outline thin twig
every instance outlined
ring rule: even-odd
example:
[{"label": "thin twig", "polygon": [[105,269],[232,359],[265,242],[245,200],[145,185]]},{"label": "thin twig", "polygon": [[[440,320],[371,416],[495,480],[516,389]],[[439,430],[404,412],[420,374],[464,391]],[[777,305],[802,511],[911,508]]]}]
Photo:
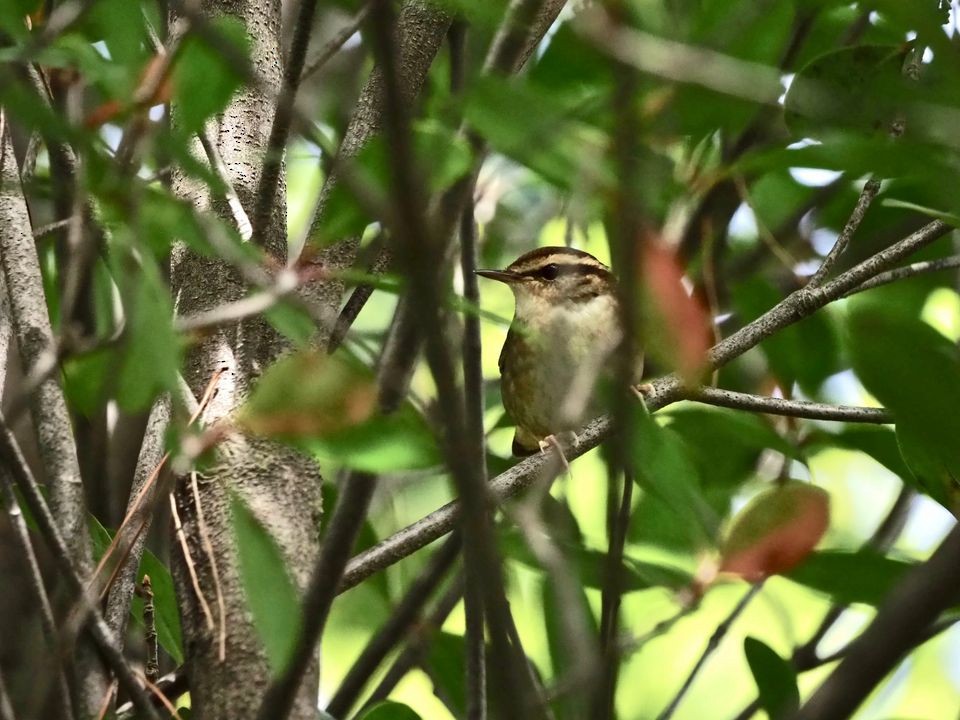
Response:
[{"label": "thin twig", "polygon": [[370,10],[370,4],[368,3],[359,9],[353,16],[323,47],[316,56],[304,69],[301,76],[302,81],[318,71],[335,55],[349,39],[358,32],[360,27],[367,17]]},{"label": "thin twig", "polygon": [[918,638],[924,637],[939,616],[956,602],[957,570],[960,565],[960,525],[955,525],[930,558],[910,571],[888,596],[867,628],[851,645],[844,658],[795,715],[796,720],[838,720],[849,717],[866,697],[915,644]]},{"label": "thin twig", "polygon": [[378,702],[387,698],[399,682],[419,662],[423,651],[434,633],[441,628],[447,617],[460,602],[463,592],[462,576],[451,582],[450,587],[438,602],[426,621],[416,627],[403,651],[399,654],[354,719],[361,716],[367,709]]},{"label": "thin twig", "polygon": [[224,598],[216,556],[207,526],[204,517],[197,479],[197,471],[190,471],[190,483],[195,506],[198,533],[201,539],[201,545],[207,557],[207,561],[210,567],[216,601],[218,609],[219,628],[218,633],[218,659],[223,663],[226,659],[226,611]]},{"label": "thin twig", "polygon": [[34,517],[58,567],[81,606],[86,620],[84,626],[89,632],[105,661],[141,713],[151,720],[159,719],[136,676],[123,654],[122,650],[95,603],[87,594],[85,586],[63,539],[56,522],[5,420],[0,414],[0,455],[8,472],[0,472],[0,482],[9,483],[8,471]]},{"label": "thin twig", "polygon": [[[501,562],[493,533],[491,511],[481,467],[476,465],[455,367],[443,329],[442,296],[438,288],[444,256],[440,251],[446,244],[445,238],[438,241],[426,219],[426,203],[420,192],[421,186],[411,139],[409,114],[400,91],[393,34],[393,10],[388,0],[374,0],[372,8],[374,48],[384,73],[384,136],[390,151],[388,159],[392,194],[391,232],[398,262],[409,278],[409,307],[417,309],[417,329],[423,336],[427,363],[437,388],[438,408],[444,430],[442,449],[453,482],[466,509],[463,526],[466,572],[481,578],[484,610],[490,634],[492,674],[501,697],[512,697],[524,714],[542,715],[535,688],[521,664],[525,661],[511,645],[508,634],[512,619],[506,604]],[[540,5],[529,0],[519,0],[528,5]]]},{"label": "thin twig", "polygon": [[379,630],[370,639],[346,675],[326,708],[326,712],[333,717],[346,717],[359,698],[366,684],[392,649],[415,628],[418,618],[424,607],[458,558],[460,551],[460,536],[454,533],[429,561],[421,574],[417,577],[397,604],[392,614]]},{"label": "thin twig", "polygon": [[[29,531],[19,502],[13,490],[12,483],[8,480],[0,480],[0,491],[16,543],[19,547],[19,555],[25,564],[30,588],[34,595],[38,606],[44,639],[53,655],[58,655],[59,635],[50,600],[45,587],[38,560],[30,539]],[[59,709],[65,719],[69,720],[75,716],[71,701],[71,696],[63,665],[58,658],[54,664],[55,680],[57,686]],[[7,470],[0,466],[0,474],[5,474]]]},{"label": "thin twig", "polygon": [[668,720],[676,710],[686,693],[692,685],[698,673],[712,654],[719,646],[734,622],[744,611],[752,599],[756,596],[763,586],[762,582],[752,584],[749,589],[741,598],[727,617],[719,624],[709,640],[704,650],[675,696],[659,716],[657,720]]},{"label": "thin twig", "polygon": [[176,538],[181,547],[182,552],[194,592],[198,599],[201,606],[208,630],[212,634],[215,630],[215,625],[210,607],[202,591],[194,562],[188,544],[174,495],[170,494],[168,498]]},{"label": "thin twig", "polygon": [[318,4],[318,0],[299,0],[289,55],[284,71],[280,92],[276,104],[270,133],[265,150],[258,183],[253,221],[253,242],[262,247],[272,246],[264,236],[270,224],[277,198],[277,191],[285,148],[287,143],[297,92],[301,81],[304,62],[313,26],[313,20]]},{"label": "thin twig", "polygon": [[313,657],[316,644],[326,623],[334,596],[333,588],[337,586],[348,557],[364,520],[376,483],[376,476],[363,472],[351,473],[343,488],[327,530],[318,560],[313,570],[302,603],[302,625],[294,651],[285,672],[268,687],[256,716],[260,720],[286,720],[291,710],[303,676]]},{"label": "thin twig", "polygon": [[867,181],[862,189],[854,208],[832,248],[808,283],[810,287],[816,288],[823,284],[839,258],[845,250],[865,215],[868,208],[880,190],[881,184],[879,179],[872,178]]},{"label": "thin twig", "polygon": [[[905,485],[888,512],[864,546],[878,553],[885,553],[893,544],[905,527],[916,491]],[[834,604],[827,611],[819,625],[806,642],[794,649],[790,661],[794,668],[800,673],[825,665],[829,660],[818,655],[817,649],[821,641],[849,607],[845,604]],[[735,720],[749,720],[760,708],[760,701],[757,697],[737,715]],[[845,652],[850,646],[849,642],[840,652]],[[831,660],[839,659],[836,652]]]},{"label": "thin twig", "polygon": [[232,183],[218,148],[211,135],[210,128],[205,125],[197,134],[206,155],[211,168],[223,186],[224,199],[226,200],[241,240],[248,241],[253,237],[253,226]]},{"label": "thin twig", "polygon": [[686,391],[686,399],[706,404],[733,409],[799,418],[878,424],[886,424],[894,422],[892,415],[882,408],[837,405],[801,400],[790,400],[782,398],[767,397],[710,387],[704,386]]},{"label": "thin twig", "polygon": [[949,269],[954,269],[960,267],[960,255],[954,255],[948,257],[915,263],[881,273],[866,281],[859,286],[846,293],[845,297],[884,285],[900,280]]},{"label": "thin twig", "polygon": [[[465,561],[465,579],[464,606],[466,629],[466,660],[464,664],[467,720],[484,720],[487,715],[486,688],[486,642],[484,628],[484,598],[481,585],[485,580],[473,564]],[[484,409],[484,395],[480,320],[478,314],[466,313],[463,320],[462,359],[467,440],[472,452],[471,460],[478,468],[483,481],[487,483],[486,442],[483,423]],[[465,203],[460,222],[460,266],[463,285],[463,296],[466,301],[479,307],[479,286],[475,271],[477,267],[477,237],[472,198]],[[468,28],[463,20],[454,21],[449,32],[451,93],[462,96],[465,81],[467,56],[466,48]]]},{"label": "thin twig", "polygon": [[155,683],[159,678],[158,641],[155,614],[154,595],[149,575],[145,574],[140,584],[140,593],[143,597],[143,615],[145,643],[147,650],[144,671],[146,680],[151,683]]}]

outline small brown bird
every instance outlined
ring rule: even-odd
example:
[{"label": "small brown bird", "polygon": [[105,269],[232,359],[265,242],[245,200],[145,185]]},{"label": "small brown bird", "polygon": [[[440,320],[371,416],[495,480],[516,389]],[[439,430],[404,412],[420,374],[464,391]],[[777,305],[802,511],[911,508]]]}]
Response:
[{"label": "small brown bird", "polygon": [[[478,275],[506,283],[513,290],[516,303],[515,314],[499,359],[503,404],[517,426],[512,448],[515,455],[528,455],[555,443],[557,434],[576,430],[586,421],[602,413],[595,400],[595,385],[622,338],[615,278],[608,268],[589,253],[567,247],[543,247],[524,254],[503,270],[477,270]],[[634,381],[638,381],[642,367],[638,370]]]}]

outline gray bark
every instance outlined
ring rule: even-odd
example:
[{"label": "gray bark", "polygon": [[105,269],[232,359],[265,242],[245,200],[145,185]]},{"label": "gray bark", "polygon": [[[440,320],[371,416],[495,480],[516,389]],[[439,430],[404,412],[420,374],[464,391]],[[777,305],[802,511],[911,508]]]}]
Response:
[{"label": "gray bark", "polygon": [[[28,375],[43,354],[54,351],[55,347],[28,210],[20,186],[19,175],[9,134],[9,128],[5,128],[0,144],[0,261],[8,290],[13,334],[17,344],[24,373]],[[91,552],[87,531],[80,471],[69,415],[62,390],[55,376],[41,383],[31,400],[31,411],[45,477],[49,489],[51,506],[78,569],[84,575],[90,570]]]},{"label": "gray bark", "polygon": [[[55,342],[46,303],[39,264],[28,210],[23,194],[9,130],[4,114],[0,111],[0,256],[10,314],[10,329],[17,346],[24,375],[28,376],[44,355],[55,351]],[[30,399],[31,417],[52,512],[66,545],[71,561],[79,576],[85,579],[90,572],[92,559],[80,469],[71,421],[62,389],[55,374],[40,384]],[[95,713],[105,690],[92,649],[84,643],[79,648],[79,698],[86,706],[77,710],[86,714]]]},{"label": "gray bark", "polygon": [[[216,466],[205,472],[200,485],[202,513],[213,550],[225,612],[226,658],[220,661],[218,634],[209,632],[179,549],[175,553],[174,571],[181,610],[194,714],[207,720],[223,720],[253,716],[271,674],[250,614],[240,579],[231,526],[230,491],[239,494],[280,545],[294,580],[302,590],[318,550],[321,478],[313,461],[285,447],[259,439],[237,435],[218,446]],[[280,42],[280,0],[206,0],[202,11],[209,16],[230,15],[244,22],[251,40],[251,58],[267,87],[241,89],[218,118],[211,132],[234,188],[247,211],[252,209],[281,75]],[[241,403],[255,380],[283,349],[283,344],[265,320],[253,318],[216,330],[188,353],[184,376],[198,398],[216,370],[223,370],[216,395],[201,419],[207,425],[232,413]],[[172,255],[172,281],[179,315],[192,315],[241,298],[248,291],[236,273],[222,261],[197,256],[179,246]],[[219,625],[213,570],[208,556],[203,550],[197,512],[189,486],[180,481],[177,499],[192,558],[197,567],[201,587]],[[271,220],[264,234],[265,248],[282,263],[286,257],[285,186],[281,179]],[[207,188],[177,172],[172,182],[176,193],[228,220],[232,217],[227,203],[211,197]],[[294,717],[311,718],[316,715],[318,674],[316,664],[301,686]]]}]

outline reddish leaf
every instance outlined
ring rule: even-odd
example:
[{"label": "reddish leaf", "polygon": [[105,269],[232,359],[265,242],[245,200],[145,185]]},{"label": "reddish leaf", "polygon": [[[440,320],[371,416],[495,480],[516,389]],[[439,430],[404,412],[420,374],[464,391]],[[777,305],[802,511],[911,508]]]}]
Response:
[{"label": "reddish leaf", "polygon": [[723,548],[720,571],[737,575],[750,582],[757,582],[771,575],[785,573],[798,565],[811,553],[826,531],[829,523],[829,496],[823,489],[798,481],[789,481],[783,485],[758,495],[742,510],[734,520]]},{"label": "reddish leaf", "polygon": [[707,353],[712,343],[711,321],[709,313],[700,300],[685,289],[683,283],[683,268],[675,252],[653,237],[648,237],[644,244],[644,278],[654,312],[652,338],[660,351],[686,382],[696,383],[704,368]]}]

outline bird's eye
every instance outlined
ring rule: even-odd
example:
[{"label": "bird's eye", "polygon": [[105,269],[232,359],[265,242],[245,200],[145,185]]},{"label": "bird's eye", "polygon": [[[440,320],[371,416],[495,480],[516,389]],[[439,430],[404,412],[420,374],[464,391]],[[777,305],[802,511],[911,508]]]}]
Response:
[{"label": "bird's eye", "polygon": [[559,268],[557,264],[551,263],[542,268],[539,273],[540,277],[546,280],[552,280],[556,279],[559,273]]}]

